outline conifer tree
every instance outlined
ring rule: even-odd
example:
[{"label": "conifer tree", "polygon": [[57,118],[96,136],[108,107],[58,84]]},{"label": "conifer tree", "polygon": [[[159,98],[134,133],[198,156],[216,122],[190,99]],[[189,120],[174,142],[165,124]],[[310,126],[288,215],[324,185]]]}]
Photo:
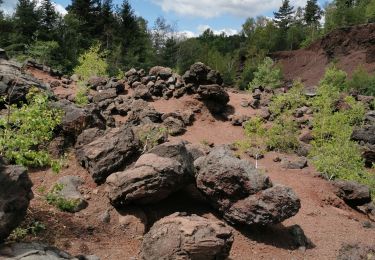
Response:
[{"label": "conifer tree", "polygon": [[293,20],[293,16],[294,10],[293,12],[294,7],[290,5],[290,1],[288,0],[283,0],[282,3],[281,7],[280,7],[278,12],[274,12],[274,16],[275,16],[274,22],[278,25],[280,29],[285,30],[287,30],[292,22]]},{"label": "conifer tree", "polygon": [[321,8],[320,7],[317,2],[317,0],[308,0],[306,4],[304,17],[304,21],[305,21],[307,25],[312,25],[317,26],[320,24],[320,20],[322,16],[323,13]]},{"label": "conifer tree", "polygon": [[16,42],[20,44],[24,44],[28,43],[32,41],[35,34],[39,27],[39,14],[36,8],[36,2],[32,0],[18,0],[14,16],[14,22],[16,38]]},{"label": "conifer tree", "polygon": [[42,0],[42,1],[41,5],[39,9],[40,15],[40,38],[44,40],[53,40],[56,38],[54,34],[54,30],[56,29],[59,16],[51,0]]}]

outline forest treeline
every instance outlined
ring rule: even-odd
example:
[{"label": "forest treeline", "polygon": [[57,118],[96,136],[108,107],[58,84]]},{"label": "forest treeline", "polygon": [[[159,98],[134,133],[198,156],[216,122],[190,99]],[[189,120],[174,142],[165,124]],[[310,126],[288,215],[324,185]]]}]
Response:
[{"label": "forest treeline", "polygon": [[[304,8],[292,6],[289,0],[283,0],[273,19],[262,16],[247,19],[242,26],[242,31],[236,35],[216,34],[209,28],[196,38],[187,38],[178,33],[174,25],[170,24],[161,16],[151,25],[143,18],[136,15],[129,2],[125,0],[118,6],[113,4],[111,0],[73,0],[67,8],[67,14],[62,15],[57,12],[51,0],[43,0],[39,2],[32,0],[19,0],[14,14],[6,14],[0,11],[0,47],[5,49],[10,56],[22,61],[31,58],[70,74],[76,66],[80,55],[94,45],[99,44],[108,64],[108,73],[113,76],[132,67],[147,69],[155,65],[169,66],[182,74],[193,62],[202,61],[223,74],[225,83],[243,88],[251,81],[258,66],[270,52],[297,49],[308,45],[316,39],[338,27],[371,22],[375,22],[375,0],[335,0],[321,8],[315,0],[308,0]],[[323,16],[326,23],[322,24]]]}]

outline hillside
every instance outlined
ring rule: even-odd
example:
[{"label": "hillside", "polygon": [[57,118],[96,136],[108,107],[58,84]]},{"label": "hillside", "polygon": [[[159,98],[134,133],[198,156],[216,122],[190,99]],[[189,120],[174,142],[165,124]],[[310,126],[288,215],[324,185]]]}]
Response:
[{"label": "hillside", "polygon": [[368,24],[342,28],[333,31],[304,49],[293,51],[286,51],[276,52],[271,55],[282,67],[285,79],[289,81],[295,79],[300,78],[304,84],[308,87],[316,86],[324,74],[326,67],[333,62],[337,64],[339,68],[347,72],[350,77],[355,69],[361,66],[368,72],[375,73],[375,23]]}]

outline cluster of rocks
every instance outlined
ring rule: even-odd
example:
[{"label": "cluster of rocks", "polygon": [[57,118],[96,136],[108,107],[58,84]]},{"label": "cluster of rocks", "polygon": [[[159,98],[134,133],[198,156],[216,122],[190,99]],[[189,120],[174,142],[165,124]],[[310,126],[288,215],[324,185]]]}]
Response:
[{"label": "cluster of rocks", "polygon": [[[112,205],[117,208],[125,208],[131,205],[153,205],[169,197],[176,192],[193,185],[205,202],[215,208],[227,222],[236,225],[265,225],[279,223],[297,214],[300,207],[300,200],[290,188],[279,185],[274,186],[268,177],[258,172],[252,164],[246,161],[236,158],[229,147],[223,146],[213,148],[208,153],[199,146],[192,145],[182,141],[177,141],[160,144],[141,156],[133,165],[122,171],[111,174],[106,180],[106,189],[108,197]],[[223,222],[218,222],[195,216],[185,216],[178,213],[166,217],[155,223],[145,237],[142,247],[141,253],[145,259],[159,259],[170,258],[176,255],[187,255],[192,259],[202,259],[194,254],[204,255],[206,259],[224,259],[228,256],[233,239],[231,232]]]},{"label": "cluster of rocks", "polygon": [[138,70],[132,69],[125,73],[127,83],[134,91],[133,96],[137,99],[149,100],[162,97],[168,99],[172,97],[179,98],[186,94],[196,94],[197,99],[202,100],[207,106],[212,113],[220,113],[224,111],[229,100],[229,96],[222,86],[223,82],[220,73],[199,62],[192,65],[188,71],[182,76],[175,73],[169,68],[161,67],[159,66],[151,68],[147,76],[144,70]]}]

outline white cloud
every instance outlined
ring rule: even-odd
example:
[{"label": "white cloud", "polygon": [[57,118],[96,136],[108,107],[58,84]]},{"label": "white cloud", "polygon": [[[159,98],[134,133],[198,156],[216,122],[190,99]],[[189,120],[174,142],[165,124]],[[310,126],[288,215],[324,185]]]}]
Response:
[{"label": "white cloud", "polygon": [[[160,6],[166,12],[170,11],[182,15],[210,18],[216,17],[225,14],[229,14],[244,17],[250,17],[260,15],[272,11],[277,10],[281,4],[281,0],[151,0]],[[307,0],[292,0],[291,4],[295,6],[304,6]]]},{"label": "white cloud", "polygon": [[187,31],[181,31],[177,32],[177,37],[180,38],[192,38],[197,36],[194,32],[186,30]]},{"label": "white cloud", "polygon": [[[17,5],[18,0],[4,0],[4,2],[0,7],[6,14],[12,14],[14,11]],[[61,5],[56,3],[53,3],[54,6],[56,11],[62,15],[68,14],[65,8]],[[37,0],[37,6],[40,6],[41,2],[41,0]]]},{"label": "white cloud", "polygon": [[211,29],[215,35],[219,35],[223,33],[224,33],[229,36],[231,36],[239,33],[238,30],[231,28],[224,28],[216,30],[211,28],[209,25],[199,25],[197,29],[200,35],[201,34],[206,30],[209,29]]}]

